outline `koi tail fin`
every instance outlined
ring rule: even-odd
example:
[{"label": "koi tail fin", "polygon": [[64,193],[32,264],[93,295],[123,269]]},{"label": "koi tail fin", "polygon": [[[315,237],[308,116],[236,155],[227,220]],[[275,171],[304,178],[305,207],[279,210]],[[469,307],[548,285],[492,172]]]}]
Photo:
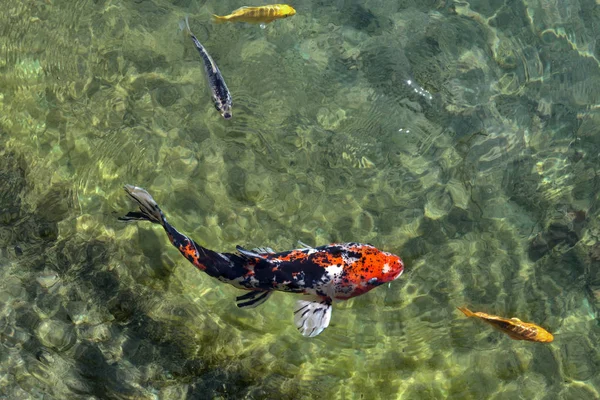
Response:
[{"label": "koi tail fin", "polygon": [[182,31],[187,35],[191,35],[191,30],[189,25],[188,16],[186,15],[184,20],[181,20],[179,23],[179,27],[181,32]]},{"label": "koi tail fin", "polygon": [[465,307],[457,307],[459,311],[460,310],[463,313],[468,317],[471,317],[475,315],[474,313]]},{"label": "koi tail fin", "polygon": [[228,18],[224,16],[220,16],[216,15],[213,14],[212,19],[213,17],[213,22],[218,24],[227,22],[228,20]]},{"label": "koi tail fin", "polygon": [[124,221],[142,220],[147,221],[165,226],[166,221],[164,215],[155,201],[147,191],[139,187],[131,185],[125,185],[124,188],[127,193],[139,206],[139,211],[130,212],[126,215],[117,219]]}]

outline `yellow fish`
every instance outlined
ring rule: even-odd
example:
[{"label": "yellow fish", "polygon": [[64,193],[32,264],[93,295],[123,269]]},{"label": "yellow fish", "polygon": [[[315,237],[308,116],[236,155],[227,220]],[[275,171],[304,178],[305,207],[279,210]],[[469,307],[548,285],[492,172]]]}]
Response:
[{"label": "yellow fish", "polygon": [[532,323],[523,322],[517,318],[506,319],[504,318],[480,312],[473,312],[465,307],[459,307],[457,308],[468,317],[476,317],[481,319],[495,328],[509,335],[512,339],[519,340],[524,340],[548,343],[553,341],[553,335],[544,329]]},{"label": "yellow fish", "polygon": [[267,24],[277,19],[286,18],[297,14],[294,8],[285,4],[275,4],[273,5],[255,7],[247,7],[247,6],[236,9],[231,14],[224,16],[213,15],[215,23],[235,22],[260,23]]}]

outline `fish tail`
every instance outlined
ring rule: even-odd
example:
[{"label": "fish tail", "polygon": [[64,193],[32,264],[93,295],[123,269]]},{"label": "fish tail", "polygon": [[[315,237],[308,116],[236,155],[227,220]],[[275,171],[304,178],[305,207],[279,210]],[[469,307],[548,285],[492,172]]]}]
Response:
[{"label": "fish tail", "polygon": [[186,15],[184,20],[181,20],[179,23],[179,27],[181,32],[182,31],[189,35],[191,35],[191,30],[189,24],[189,19],[187,15]]},{"label": "fish tail", "polygon": [[459,310],[464,313],[467,317],[471,317],[475,315],[474,313],[467,308],[465,307],[457,307],[458,309]]},{"label": "fish tail", "polygon": [[224,16],[220,16],[213,14],[212,19],[213,17],[213,22],[218,24],[220,23],[224,23],[228,21],[228,18]]},{"label": "fish tail", "polygon": [[122,221],[132,221],[136,220],[149,221],[153,223],[160,224],[164,227],[166,223],[166,220],[162,212],[156,202],[148,192],[142,188],[131,185],[125,185],[124,188],[127,193],[139,206],[139,211],[130,212],[124,216],[117,218]]}]

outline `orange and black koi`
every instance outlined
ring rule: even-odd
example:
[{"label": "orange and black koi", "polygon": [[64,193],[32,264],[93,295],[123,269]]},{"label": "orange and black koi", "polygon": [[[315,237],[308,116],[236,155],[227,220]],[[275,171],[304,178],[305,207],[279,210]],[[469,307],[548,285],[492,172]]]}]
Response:
[{"label": "orange and black koi", "polygon": [[241,289],[250,290],[247,294],[236,297],[238,307],[254,307],[266,301],[273,291],[279,291],[304,294],[309,296],[310,300],[298,300],[294,312],[294,322],[304,336],[312,337],[318,335],[328,326],[331,315],[331,304],[334,299],[344,300],[363,294],[380,285],[391,281],[399,277],[403,271],[404,266],[400,257],[377,249],[371,245],[355,243],[333,244],[314,248],[308,247],[277,253],[267,248],[261,248],[250,251],[237,246],[238,253],[221,253],[206,249],[175,229],[168,222],[157,204],[148,192],[141,188],[126,184],[125,189],[127,193],[139,206],[139,211],[131,212],[119,219],[124,221],[143,220],[162,225],[173,245],[194,265],[211,276]]}]

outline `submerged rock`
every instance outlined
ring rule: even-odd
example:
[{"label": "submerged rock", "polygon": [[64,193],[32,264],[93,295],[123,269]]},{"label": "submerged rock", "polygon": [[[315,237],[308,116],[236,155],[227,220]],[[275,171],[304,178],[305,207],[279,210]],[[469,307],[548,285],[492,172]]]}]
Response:
[{"label": "submerged rock", "polygon": [[36,280],[41,286],[45,288],[49,288],[55,285],[59,280],[60,279],[57,273],[53,271],[45,271],[45,272],[36,278]]},{"label": "submerged rock", "polygon": [[61,299],[60,295],[53,293],[41,293],[35,298],[34,310],[43,318],[50,318],[54,317],[61,307]]},{"label": "submerged rock", "polygon": [[76,337],[72,326],[60,321],[54,320],[46,320],[41,323],[38,328],[36,334],[41,343],[48,347],[55,349],[60,352],[65,351],[72,347],[75,343]]}]

